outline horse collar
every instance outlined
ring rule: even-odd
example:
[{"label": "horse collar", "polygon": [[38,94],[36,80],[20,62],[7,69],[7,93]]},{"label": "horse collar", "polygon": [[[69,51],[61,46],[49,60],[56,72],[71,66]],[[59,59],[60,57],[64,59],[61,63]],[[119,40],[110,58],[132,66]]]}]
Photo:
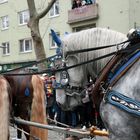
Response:
[{"label": "horse collar", "polygon": [[134,115],[140,116],[140,102],[137,101],[126,96],[125,96],[122,94],[116,91],[112,90],[110,91],[106,94],[104,100],[105,98],[105,101],[117,107],[130,113]]}]

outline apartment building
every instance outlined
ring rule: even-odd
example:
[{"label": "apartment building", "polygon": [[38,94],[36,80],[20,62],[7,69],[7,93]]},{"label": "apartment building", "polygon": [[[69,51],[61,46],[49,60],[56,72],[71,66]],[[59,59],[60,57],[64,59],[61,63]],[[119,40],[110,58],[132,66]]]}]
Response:
[{"label": "apartment building", "polygon": [[[139,17],[140,9],[140,0],[93,0],[93,4],[87,5],[72,9],[73,0],[57,0],[48,14],[44,18],[40,20],[40,30],[42,38],[44,43],[45,49],[47,56],[51,56],[55,54],[56,44],[52,40],[50,33],[50,29],[54,29],[62,39],[66,32],[75,32],[89,28],[98,27],[102,27],[111,29],[126,33],[132,28],[140,28],[140,15]],[[0,47],[0,71],[5,71],[14,68],[18,66],[22,66],[28,63],[36,61],[32,39],[30,33],[30,29],[26,26],[29,19],[29,12],[26,0],[0,0],[0,46],[4,46],[4,48]],[[46,7],[49,0],[35,0],[37,10],[39,12]]]}]

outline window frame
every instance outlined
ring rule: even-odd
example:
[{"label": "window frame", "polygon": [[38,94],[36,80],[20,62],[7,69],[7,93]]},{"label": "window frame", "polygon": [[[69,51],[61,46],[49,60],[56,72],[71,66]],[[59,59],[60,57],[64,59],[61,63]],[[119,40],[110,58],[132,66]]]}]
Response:
[{"label": "window frame", "polygon": [[[27,25],[28,22],[30,17],[29,18],[29,10],[25,10],[18,12],[19,25],[22,26],[23,25]],[[28,12],[28,15],[25,14],[27,14]],[[26,18],[26,16],[27,16],[27,17]]]},{"label": "window frame", "polygon": [[4,47],[2,53],[2,55],[7,56],[5,55],[10,55],[10,43],[8,42],[2,42],[2,46]]},{"label": "window frame", "polygon": [[1,19],[1,30],[5,30],[9,28],[9,16],[7,14],[6,16],[2,16]]},{"label": "window frame", "polygon": [[[23,38],[25,39],[20,39],[19,42],[19,53],[27,53],[32,52],[32,39],[30,38]],[[29,48],[31,49],[27,50],[26,47],[28,46],[25,45],[27,40],[28,42],[29,40],[29,45],[30,43]],[[22,43],[23,46],[21,46],[21,41],[23,41],[23,45]],[[23,51],[22,52],[22,50],[23,50]]]},{"label": "window frame", "polygon": [[[49,12],[49,18],[53,18],[53,17],[56,17],[60,15],[60,5],[59,5],[59,0],[56,0],[56,1],[51,8]],[[57,11],[56,8],[58,6],[58,14],[56,12]],[[53,13],[53,15],[51,15],[51,11]],[[57,3],[58,3],[58,4]],[[52,11],[53,11],[53,12]]]}]

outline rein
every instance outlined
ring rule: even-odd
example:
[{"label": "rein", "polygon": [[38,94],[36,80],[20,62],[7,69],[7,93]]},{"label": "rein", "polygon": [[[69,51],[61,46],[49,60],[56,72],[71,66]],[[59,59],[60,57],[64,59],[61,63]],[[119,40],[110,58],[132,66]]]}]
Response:
[{"label": "rein", "polygon": [[70,69],[76,67],[86,64],[99,60],[113,55],[117,53],[117,51],[115,51],[106,55],[101,56],[94,59],[93,59],[80,63],[70,66],[66,66],[62,68],[55,69],[51,69],[51,68],[38,72],[26,73],[22,73],[18,74],[14,73],[8,73],[9,71],[1,74],[9,76],[27,75],[34,75],[46,73],[55,73],[61,71]]},{"label": "rein", "polygon": [[[28,67],[31,66],[42,63],[42,62],[46,61],[50,61],[55,58],[60,56],[58,55],[53,55],[53,56],[39,60],[40,61],[33,62],[29,64],[27,64],[23,66],[15,68],[11,70],[9,70],[6,72],[0,72],[0,74],[3,74],[11,72],[20,70]],[[28,75],[32,75],[34,74],[30,74]],[[13,64],[15,63],[10,63]],[[20,75],[20,74],[19,73],[19,75]]]},{"label": "rein", "polygon": [[[80,63],[70,66],[66,66],[62,68],[54,69],[56,68],[50,68],[39,72],[25,73],[15,74],[17,73],[8,73],[9,71],[1,74],[5,75],[10,76],[11,76],[15,75],[13,76],[22,75],[34,75],[46,73],[55,73],[57,72],[66,70],[76,67],[87,64],[93,62],[94,62],[101,59],[111,56],[115,55],[114,54],[124,53],[128,52],[126,53],[130,53],[137,49],[140,49],[140,43],[135,44],[137,45],[132,45],[131,47],[123,48],[125,49],[118,50],[108,54],[98,57],[94,59],[93,59]],[[13,70],[14,72],[14,69]]]},{"label": "rein", "polygon": [[116,44],[103,46],[92,48],[84,49],[72,51],[68,51],[67,54],[68,55],[76,54],[86,52],[98,50],[112,47],[117,46],[117,49],[119,45],[124,45],[124,44],[129,42],[132,40],[126,40],[126,41]]},{"label": "rein", "polygon": [[[40,60],[32,63],[30,64],[28,64],[24,66],[13,69],[6,72],[1,72],[0,74],[4,74],[10,76],[10,74],[7,74],[7,73],[23,69],[33,65],[39,64],[45,61],[49,61],[60,56],[60,54],[58,55],[59,54],[46,58]],[[85,52],[88,51],[98,50],[111,47],[121,45],[119,44],[123,44],[128,42],[131,40],[129,40],[116,44],[105,46],[104,46],[93,48],[86,49],[74,51],[74,52],[81,53],[79,51]],[[39,74],[43,74],[45,72],[51,73],[51,70],[53,69],[46,69],[46,70],[38,72],[29,73],[21,74],[17,74],[20,75],[28,75]],[[68,53],[72,54],[74,53],[70,51]],[[16,76],[16,74],[11,74],[14,75]],[[14,64],[13,62],[12,64]]]}]

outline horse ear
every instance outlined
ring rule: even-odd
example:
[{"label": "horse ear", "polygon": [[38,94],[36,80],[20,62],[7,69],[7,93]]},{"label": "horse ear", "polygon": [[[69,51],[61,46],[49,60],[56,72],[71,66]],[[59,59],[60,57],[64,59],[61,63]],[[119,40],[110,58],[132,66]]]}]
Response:
[{"label": "horse ear", "polygon": [[60,47],[62,43],[61,39],[60,39],[53,29],[51,29],[51,34],[53,39],[56,43],[58,47]]}]

